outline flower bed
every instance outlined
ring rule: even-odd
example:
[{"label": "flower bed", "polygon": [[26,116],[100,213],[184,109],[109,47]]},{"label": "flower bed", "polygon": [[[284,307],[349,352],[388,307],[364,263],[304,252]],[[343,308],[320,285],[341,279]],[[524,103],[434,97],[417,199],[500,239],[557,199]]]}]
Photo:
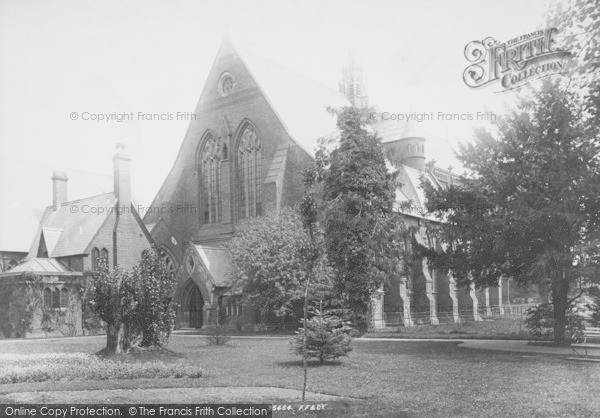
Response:
[{"label": "flower bed", "polygon": [[51,380],[97,380],[120,379],[159,378],[200,378],[203,372],[199,367],[181,363],[166,363],[154,360],[145,362],[129,361],[119,361],[111,359],[105,359],[92,355],[81,353],[47,353],[43,354],[16,354],[0,355],[0,384],[27,382],[37,382]]}]

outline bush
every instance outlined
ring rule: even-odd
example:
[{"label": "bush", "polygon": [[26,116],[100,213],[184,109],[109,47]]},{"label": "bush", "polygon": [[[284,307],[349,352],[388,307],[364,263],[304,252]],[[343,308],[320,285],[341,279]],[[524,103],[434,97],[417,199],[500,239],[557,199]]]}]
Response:
[{"label": "bush", "polygon": [[343,321],[334,315],[328,315],[319,310],[315,310],[315,315],[307,321],[307,345],[305,351],[304,344],[304,327],[297,331],[291,342],[292,347],[295,354],[308,358],[317,358],[322,364],[325,360],[336,359],[342,356],[346,356],[352,349],[350,345],[352,339],[350,333],[352,330],[348,323]]},{"label": "bush", "polygon": [[600,327],[600,295],[594,294],[596,295],[592,295],[592,302],[588,304],[587,305],[588,310],[589,309],[591,313],[591,317],[590,320],[592,325],[596,327]]},{"label": "bush", "polygon": [[[527,310],[526,314],[525,325],[532,335],[552,339],[554,335],[554,308],[552,303],[546,302]],[[566,328],[565,335],[571,338],[576,338],[583,331],[584,327],[583,316],[574,308],[572,307],[567,310],[566,317]]]},{"label": "bush", "polygon": [[228,332],[228,324],[229,322],[225,316],[226,315],[219,315],[219,319],[217,324],[209,328],[208,327],[208,332],[206,335],[207,341],[209,345],[213,345],[220,346],[225,345],[231,338]]}]

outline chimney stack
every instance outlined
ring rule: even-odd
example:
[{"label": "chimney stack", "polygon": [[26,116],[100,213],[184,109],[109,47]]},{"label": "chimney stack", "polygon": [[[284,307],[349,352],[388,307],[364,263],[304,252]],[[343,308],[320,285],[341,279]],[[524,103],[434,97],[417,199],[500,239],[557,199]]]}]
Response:
[{"label": "chimney stack", "polygon": [[67,202],[67,186],[68,178],[67,174],[63,171],[54,171],[52,176],[53,188],[53,210],[56,211],[60,208],[61,204]]},{"label": "chimney stack", "polygon": [[128,210],[131,204],[131,174],[130,170],[131,158],[125,151],[126,146],[122,143],[117,143],[116,148],[116,152],[113,158],[114,176],[114,193],[118,200],[118,207],[124,211]]}]

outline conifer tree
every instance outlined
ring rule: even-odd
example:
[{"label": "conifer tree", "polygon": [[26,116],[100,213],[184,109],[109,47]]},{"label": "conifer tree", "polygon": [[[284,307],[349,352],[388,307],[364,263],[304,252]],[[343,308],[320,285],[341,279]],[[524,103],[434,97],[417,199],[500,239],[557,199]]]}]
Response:
[{"label": "conifer tree", "polygon": [[329,154],[328,164],[323,173],[324,224],[328,257],[334,270],[334,287],[352,313],[352,323],[361,332],[366,331],[369,305],[373,292],[382,287],[386,279],[395,272],[399,264],[398,253],[392,227],[396,185],[394,173],[389,171],[385,160],[383,147],[379,137],[367,129],[368,110],[346,107],[339,110],[337,124],[340,134],[338,146]]}]

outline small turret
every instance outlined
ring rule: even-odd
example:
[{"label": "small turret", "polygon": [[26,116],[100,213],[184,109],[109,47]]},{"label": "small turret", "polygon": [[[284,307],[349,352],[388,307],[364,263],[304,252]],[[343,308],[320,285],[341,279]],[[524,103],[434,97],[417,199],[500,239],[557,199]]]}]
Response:
[{"label": "small turret", "polygon": [[424,147],[426,139],[422,137],[413,136],[415,137],[408,137],[393,141],[386,142],[385,146],[393,150],[394,154],[406,165],[420,171],[424,171],[426,166],[425,162],[426,160]]}]

